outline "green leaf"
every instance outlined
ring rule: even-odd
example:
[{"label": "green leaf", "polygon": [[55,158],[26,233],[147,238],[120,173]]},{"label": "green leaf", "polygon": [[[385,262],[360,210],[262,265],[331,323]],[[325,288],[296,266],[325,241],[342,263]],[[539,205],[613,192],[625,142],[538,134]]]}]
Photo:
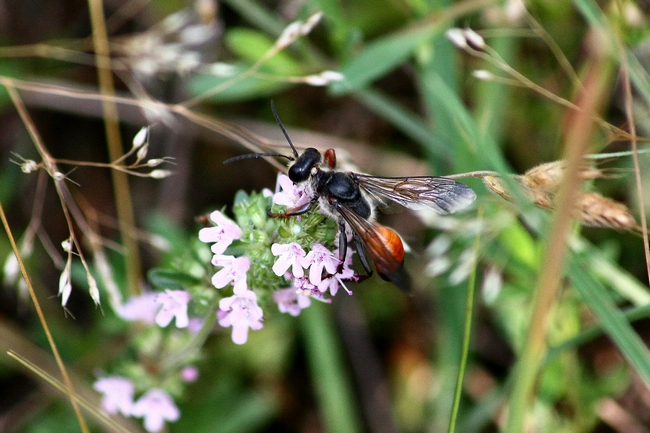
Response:
[{"label": "green leaf", "polygon": [[570,272],[569,276],[575,288],[579,293],[584,301],[600,321],[603,328],[630,363],[637,371],[646,384],[650,384],[650,352],[641,339],[632,328],[622,311],[619,310],[603,285],[587,271],[588,266],[576,256],[572,256],[569,263]]},{"label": "green leaf", "polygon": [[362,431],[359,417],[356,411],[350,378],[342,361],[344,357],[331,319],[325,312],[331,312],[331,307],[315,302],[310,308],[303,311],[300,316],[304,335],[304,342],[310,368],[310,372],[322,417],[327,431],[331,433],[352,433]]},{"label": "green leaf", "polygon": [[[246,28],[233,28],[228,31],[225,36],[225,42],[229,49],[243,59],[255,63],[260,59],[273,47],[275,40],[270,39],[264,34],[258,31]],[[290,75],[298,75],[302,73],[302,69],[299,63],[294,60],[286,51],[281,51],[266,61],[260,70],[268,73],[285,76]]]},{"label": "green leaf", "polygon": [[200,281],[196,278],[189,274],[181,271],[171,269],[153,268],[148,273],[148,279],[154,287],[161,289],[167,289],[176,290],[185,289],[188,287],[199,284]]},{"label": "green leaf", "polygon": [[444,27],[438,23],[430,23],[423,26],[416,26],[387,36],[368,44],[365,49],[341,67],[339,71],[347,78],[343,81],[334,83],[329,87],[334,95],[340,95],[348,93],[353,90],[363,88],[376,79],[384,75],[405,61],[414,52],[417,47],[437,34],[441,33]]},{"label": "green leaf", "polygon": [[[217,93],[204,99],[211,102],[218,103],[244,101],[273,95],[290,86],[288,83],[258,78],[251,77],[237,81],[225,87]],[[189,86],[191,94],[195,96],[200,95],[222,85],[233,78],[217,77],[213,76],[199,75],[191,79]]]}]

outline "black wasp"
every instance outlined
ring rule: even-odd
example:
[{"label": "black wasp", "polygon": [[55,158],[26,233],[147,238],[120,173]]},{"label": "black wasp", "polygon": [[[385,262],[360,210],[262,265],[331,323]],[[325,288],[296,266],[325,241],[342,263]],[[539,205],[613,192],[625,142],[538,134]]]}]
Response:
[{"label": "black wasp", "polygon": [[374,209],[401,208],[417,209],[428,207],[443,215],[452,213],[472,203],[476,197],[474,191],[464,184],[448,178],[428,176],[404,177],[380,177],[336,170],[336,158],[334,149],[329,149],[322,154],[316,148],[308,148],[298,154],[271,101],[272,111],[293,152],[293,156],[271,153],[260,153],[245,155],[229,159],[223,163],[249,158],[268,156],[285,158],[294,162],[289,166],[288,175],[295,185],[307,182],[307,191],[311,198],[306,204],[271,216],[278,217],[288,217],[304,214],[317,204],[324,213],[338,221],[339,227],[339,259],[343,264],[347,248],[346,225],[351,228],[358,255],[368,277],[372,275],[372,270],[366,252],[382,278],[393,283],[405,292],[410,292],[410,279],[403,266],[404,248],[400,236],[393,230],[374,222]]}]

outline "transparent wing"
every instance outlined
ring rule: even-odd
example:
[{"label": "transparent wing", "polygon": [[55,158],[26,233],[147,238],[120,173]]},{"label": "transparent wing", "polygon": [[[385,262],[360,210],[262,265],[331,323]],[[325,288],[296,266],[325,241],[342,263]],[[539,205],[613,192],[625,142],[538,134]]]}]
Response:
[{"label": "transparent wing", "polygon": [[471,204],[476,198],[475,192],[465,184],[445,177],[422,176],[416,177],[378,177],[353,173],[352,175],[359,185],[370,197],[381,210],[395,210],[395,203],[400,207],[412,209],[430,208],[443,215],[455,212]]}]

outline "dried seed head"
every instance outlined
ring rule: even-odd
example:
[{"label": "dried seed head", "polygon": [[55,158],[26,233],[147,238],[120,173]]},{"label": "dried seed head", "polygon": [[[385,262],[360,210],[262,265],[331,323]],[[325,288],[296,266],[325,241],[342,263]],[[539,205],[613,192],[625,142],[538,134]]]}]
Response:
[{"label": "dried seed head", "polygon": [[513,201],[512,196],[506,191],[506,187],[501,179],[497,176],[484,176],[483,179],[484,183],[488,189],[500,196],[504,199],[508,201]]},{"label": "dried seed head", "polygon": [[[550,191],[557,191],[566,173],[566,161],[555,161],[548,163],[542,164],[527,171],[521,178],[521,183],[528,187],[536,189],[538,188]],[[602,171],[594,167],[586,166],[580,167],[579,177],[580,181],[591,180],[604,177]]]},{"label": "dried seed head", "polygon": [[[513,179],[519,183],[526,198],[537,205],[544,208],[552,208],[552,204],[554,196],[552,192],[542,189],[534,189],[524,184],[522,176],[513,176]],[[507,201],[513,202],[514,200],[511,194],[507,191],[506,186],[500,178],[496,176],[485,176],[483,180],[488,189],[500,196]]]},{"label": "dried seed head", "polygon": [[594,227],[624,230],[630,230],[639,231],[640,227],[636,222],[634,217],[626,206],[620,203],[595,193],[583,193],[578,200],[578,204],[574,216],[579,221],[586,225]]}]

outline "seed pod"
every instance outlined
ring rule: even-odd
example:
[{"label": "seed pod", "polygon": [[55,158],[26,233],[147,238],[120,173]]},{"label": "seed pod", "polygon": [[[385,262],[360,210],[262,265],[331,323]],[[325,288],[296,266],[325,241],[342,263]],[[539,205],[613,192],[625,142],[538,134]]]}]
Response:
[{"label": "seed pod", "polygon": [[622,230],[632,230],[639,231],[640,227],[637,223],[627,207],[623,204],[610,199],[596,193],[583,193],[578,200],[577,207],[575,211],[574,217],[581,222],[586,225],[594,227],[615,229]]}]

